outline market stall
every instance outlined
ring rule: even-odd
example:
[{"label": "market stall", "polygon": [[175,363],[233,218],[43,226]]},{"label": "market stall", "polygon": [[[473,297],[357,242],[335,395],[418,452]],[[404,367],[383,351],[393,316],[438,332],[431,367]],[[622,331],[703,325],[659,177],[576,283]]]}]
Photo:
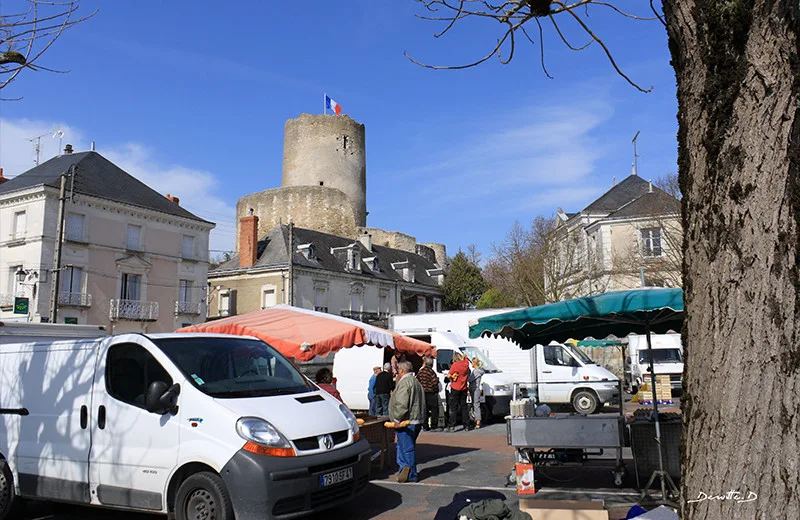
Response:
[{"label": "market stall", "polygon": [[[650,334],[680,329],[683,318],[683,294],[681,289],[641,289],[637,290],[613,292],[524,309],[482,318],[470,326],[470,337],[489,335],[501,336],[516,342],[522,348],[530,348],[537,344],[546,344],[553,340],[563,342],[571,338],[605,338],[613,335],[618,337],[633,333],[646,334],[649,352],[652,352]],[[575,431],[586,431],[574,443],[584,451],[592,447],[587,444],[596,442],[589,439],[600,431],[606,432],[600,444],[616,444],[622,449],[624,417],[621,413],[619,418],[604,425],[591,416],[578,416],[566,421],[557,415],[524,417],[509,420],[509,443],[516,448],[518,464],[533,465],[531,451],[544,442],[563,444],[574,435]],[[645,488],[645,493],[656,478],[660,478],[662,499],[666,499],[669,492],[677,497],[677,489],[669,475],[664,469],[656,391],[656,383],[651,354],[650,374],[652,379],[654,431],[658,465]]]}]

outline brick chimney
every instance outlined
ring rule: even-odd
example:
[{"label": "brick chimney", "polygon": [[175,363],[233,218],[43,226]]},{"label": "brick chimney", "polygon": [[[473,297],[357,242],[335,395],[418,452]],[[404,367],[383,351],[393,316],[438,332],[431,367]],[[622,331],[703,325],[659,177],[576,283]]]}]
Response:
[{"label": "brick chimney", "polygon": [[251,215],[240,218],[239,249],[240,267],[244,268],[253,266],[257,260],[258,238],[258,228],[259,218],[255,215]]},{"label": "brick chimney", "polygon": [[5,178],[3,175],[3,169],[4,168],[0,167],[0,184],[2,184],[8,181],[10,179]]},{"label": "brick chimney", "polygon": [[72,154],[73,152],[73,148],[71,144],[67,144],[65,147],[64,152],[64,154]]},{"label": "brick chimney", "polygon": [[180,201],[178,197],[171,196],[170,194],[166,194],[166,198],[171,202],[175,203],[178,206]]}]

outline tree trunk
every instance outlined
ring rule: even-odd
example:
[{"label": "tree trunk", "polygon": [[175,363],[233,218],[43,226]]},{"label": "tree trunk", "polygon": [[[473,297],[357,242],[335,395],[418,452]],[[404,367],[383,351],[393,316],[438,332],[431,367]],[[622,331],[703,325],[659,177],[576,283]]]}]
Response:
[{"label": "tree trunk", "polygon": [[798,275],[800,214],[800,119],[799,115],[798,0],[663,0],[673,62],[677,78],[679,110],[679,179],[683,196],[684,249],[686,389],[683,405],[684,437],[682,441],[682,517],[696,519],[763,518],[800,518],[800,284]]}]

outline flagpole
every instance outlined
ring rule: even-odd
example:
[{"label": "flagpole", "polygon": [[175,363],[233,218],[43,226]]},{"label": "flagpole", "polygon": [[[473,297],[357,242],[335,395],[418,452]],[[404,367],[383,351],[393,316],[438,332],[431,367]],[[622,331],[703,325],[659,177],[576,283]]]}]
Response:
[{"label": "flagpole", "polygon": [[327,95],[325,92],[323,95],[323,115],[326,115],[326,111],[327,105],[326,101],[327,99]]}]

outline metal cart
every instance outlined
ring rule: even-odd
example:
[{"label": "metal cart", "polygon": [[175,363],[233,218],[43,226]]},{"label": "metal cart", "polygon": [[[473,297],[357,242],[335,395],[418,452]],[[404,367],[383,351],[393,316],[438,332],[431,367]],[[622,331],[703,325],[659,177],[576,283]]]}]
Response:
[{"label": "metal cart", "polygon": [[[507,416],[507,429],[508,445],[515,447],[515,463],[533,464],[535,472],[537,467],[548,466],[564,466],[571,465],[580,466],[591,462],[598,465],[612,463],[615,484],[621,487],[626,471],[623,459],[623,450],[625,443],[623,406],[620,400],[620,414],[616,415],[584,415],[572,413],[558,413],[543,417],[528,416],[522,417]],[[536,383],[515,383],[514,396],[525,395],[530,396],[531,392],[520,391],[518,387],[536,385]],[[608,449],[616,450],[616,459],[597,459]],[[622,395],[620,381],[620,399]]]}]

